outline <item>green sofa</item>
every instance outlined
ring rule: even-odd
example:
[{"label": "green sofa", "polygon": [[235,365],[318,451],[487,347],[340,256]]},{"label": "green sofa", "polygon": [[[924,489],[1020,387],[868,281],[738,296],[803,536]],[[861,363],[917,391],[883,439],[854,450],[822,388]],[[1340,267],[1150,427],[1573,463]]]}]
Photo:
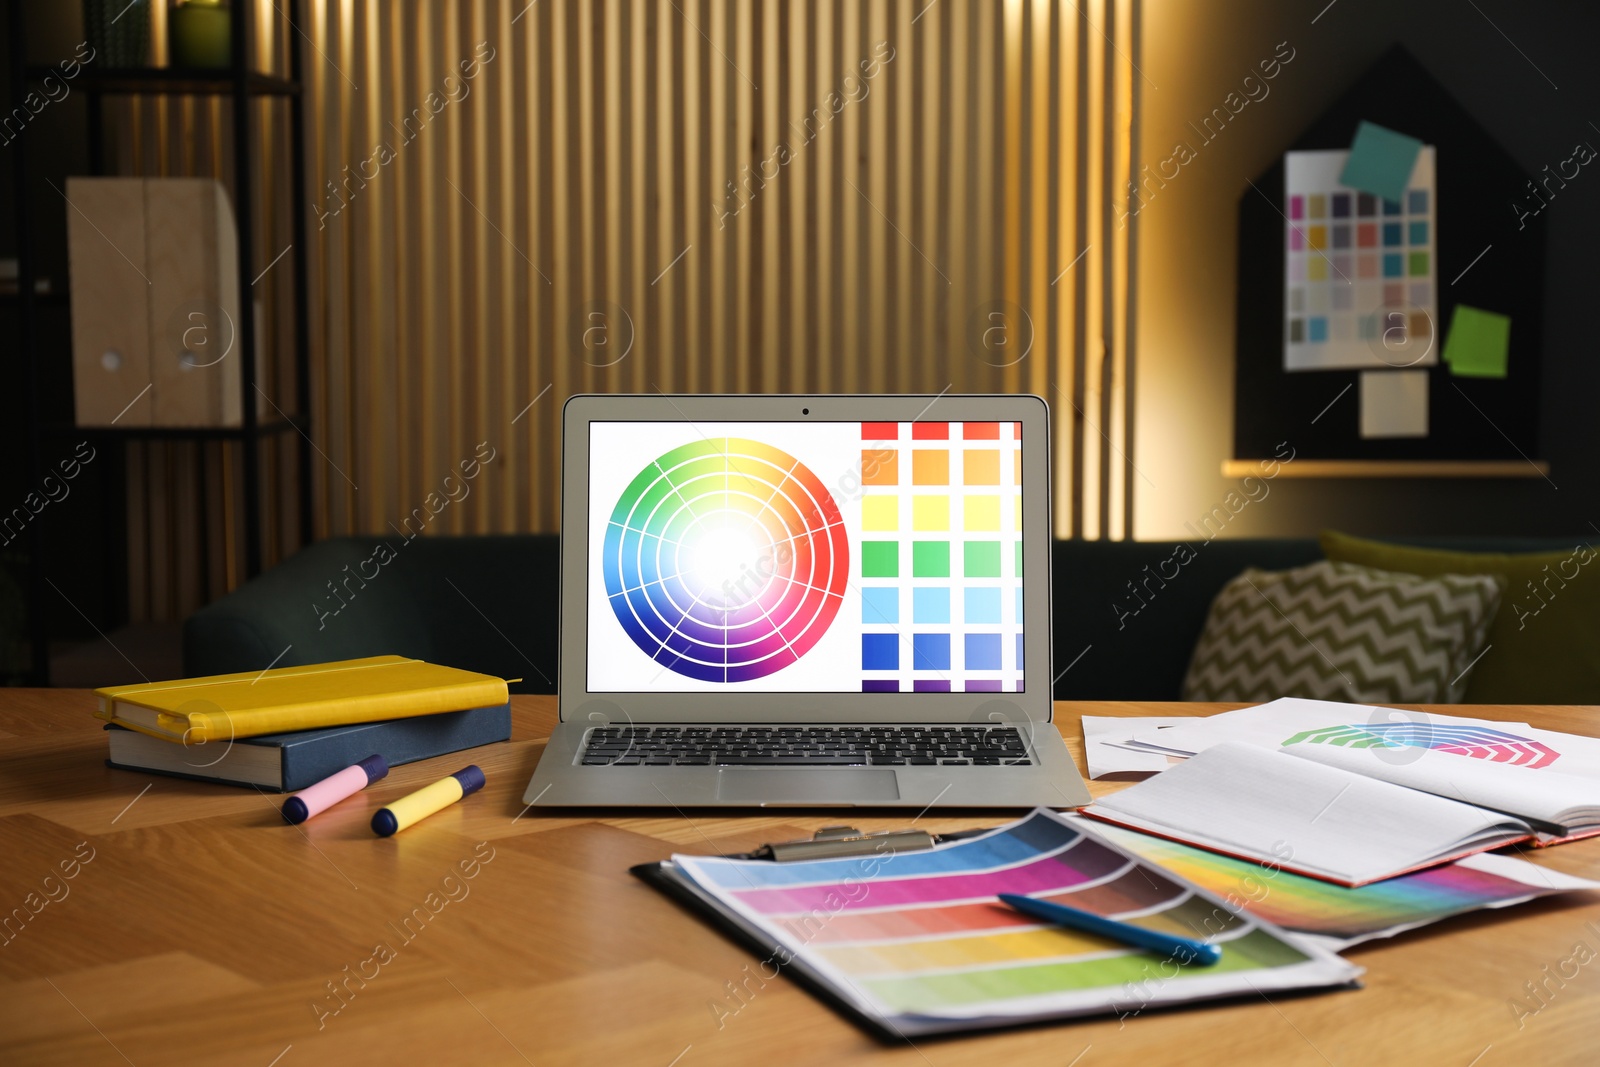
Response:
[{"label": "green sofa", "polygon": [[[393,653],[521,680],[513,692],[555,692],[559,647],[558,586],[559,539],[555,534],[398,539],[339,538],[317,543],[191,616],[184,626],[184,668],[191,677]],[[1178,569],[1170,565],[1177,543],[1058,541],[1053,548],[1054,694],[1058,699],[1175,700],[1210,603],[1222,586],[1247,566],[1281,570],[1323,558],[1315,539],[1194,540],[1194,557]],[[1571,550],[1573,539],[1433,538],[1401,543],[1466,551],[1525,552]],[[1587,701],[1600,704],[1600,691]]]}]

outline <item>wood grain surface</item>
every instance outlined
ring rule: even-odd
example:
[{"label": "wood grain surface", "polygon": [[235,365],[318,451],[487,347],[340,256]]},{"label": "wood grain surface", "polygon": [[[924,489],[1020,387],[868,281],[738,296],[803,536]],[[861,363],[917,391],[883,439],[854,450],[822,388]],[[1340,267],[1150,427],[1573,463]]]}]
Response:
[{"label": "wood grain surface", "polygon": [[[1593,1062],[1600,1042],[1600,894],[1578,894],[1448,921],[1349,953],[1367,972],[1363,990],[1255,1000],[992,1034],[879,1045],[783,978],[762,982],[752,957],[626,873],[628,866],[682,852],[740,851],[841,821],[840,813],[737,816],[693,812],[548,814],[523,811],[520,798],[556,715],[554,697],[513,697],[514,741],[408,766],[299,828],[282,823],[275,795],[105,768],[106,748],[88,691],[10,690],[0,703],[0,1064],[114,1065],[491,1064],[833,1064],[859,1061],[913,1064],[1450,1064],[1458,1067]],[[390,839],[375,839],[367,823],[376,808],[471,761],[488,774],[485,790]],[[1600,709],[1472,708],[1471,714],[1600,736]],[[1058,704],[1067,743],[1081,756],[1078,715],[1208,714],[1226,705]],[[1531,853],[1532,863],[1600,879],[1600,839]],[[990,824],[990,816],[926,816],[918,824],[938,831]],[[904,817],[849,818],[868,830],[903,824]],[[1123,787],[1091,782],[1097,796]]]}]

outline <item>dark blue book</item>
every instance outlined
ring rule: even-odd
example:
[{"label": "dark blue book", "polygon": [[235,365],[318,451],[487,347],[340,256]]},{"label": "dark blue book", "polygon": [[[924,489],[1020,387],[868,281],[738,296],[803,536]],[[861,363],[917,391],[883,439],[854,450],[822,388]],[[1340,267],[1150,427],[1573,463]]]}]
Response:
[{"label": "dark blue book", "polygon": [[273,792],[296,792],[373,754],[382,755],[391,767],[509,739],[511,734],[510,703],[495,706],[409,718],[266,735],[186,746],[107,723],[110,746],[108,766],[233,785],[254,786]]}]

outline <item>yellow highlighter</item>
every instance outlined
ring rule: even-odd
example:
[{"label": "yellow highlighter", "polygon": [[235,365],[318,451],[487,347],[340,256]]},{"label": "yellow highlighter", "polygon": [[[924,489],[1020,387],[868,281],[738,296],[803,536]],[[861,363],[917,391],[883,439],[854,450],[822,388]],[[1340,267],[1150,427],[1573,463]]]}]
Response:
[{"label": "yellow highlighter", "polygon": [[386,837],[410,826],[483,788],[486,780],[480,768],[475,765],[470,765],[376,811],[370,824],[376,834]]}]

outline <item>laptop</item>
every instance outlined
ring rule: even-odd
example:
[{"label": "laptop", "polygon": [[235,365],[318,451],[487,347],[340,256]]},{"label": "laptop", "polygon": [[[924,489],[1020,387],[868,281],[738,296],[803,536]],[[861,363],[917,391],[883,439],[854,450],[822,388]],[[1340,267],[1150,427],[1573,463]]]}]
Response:
[{"label": "laptop", "polygon": [[1065,808],[1088,804],[1090,797],[1052,719],[1049,408],[1036,396],[774,396],[575,395],[564,405],[558,721],[523,798],[538,807]]}]

